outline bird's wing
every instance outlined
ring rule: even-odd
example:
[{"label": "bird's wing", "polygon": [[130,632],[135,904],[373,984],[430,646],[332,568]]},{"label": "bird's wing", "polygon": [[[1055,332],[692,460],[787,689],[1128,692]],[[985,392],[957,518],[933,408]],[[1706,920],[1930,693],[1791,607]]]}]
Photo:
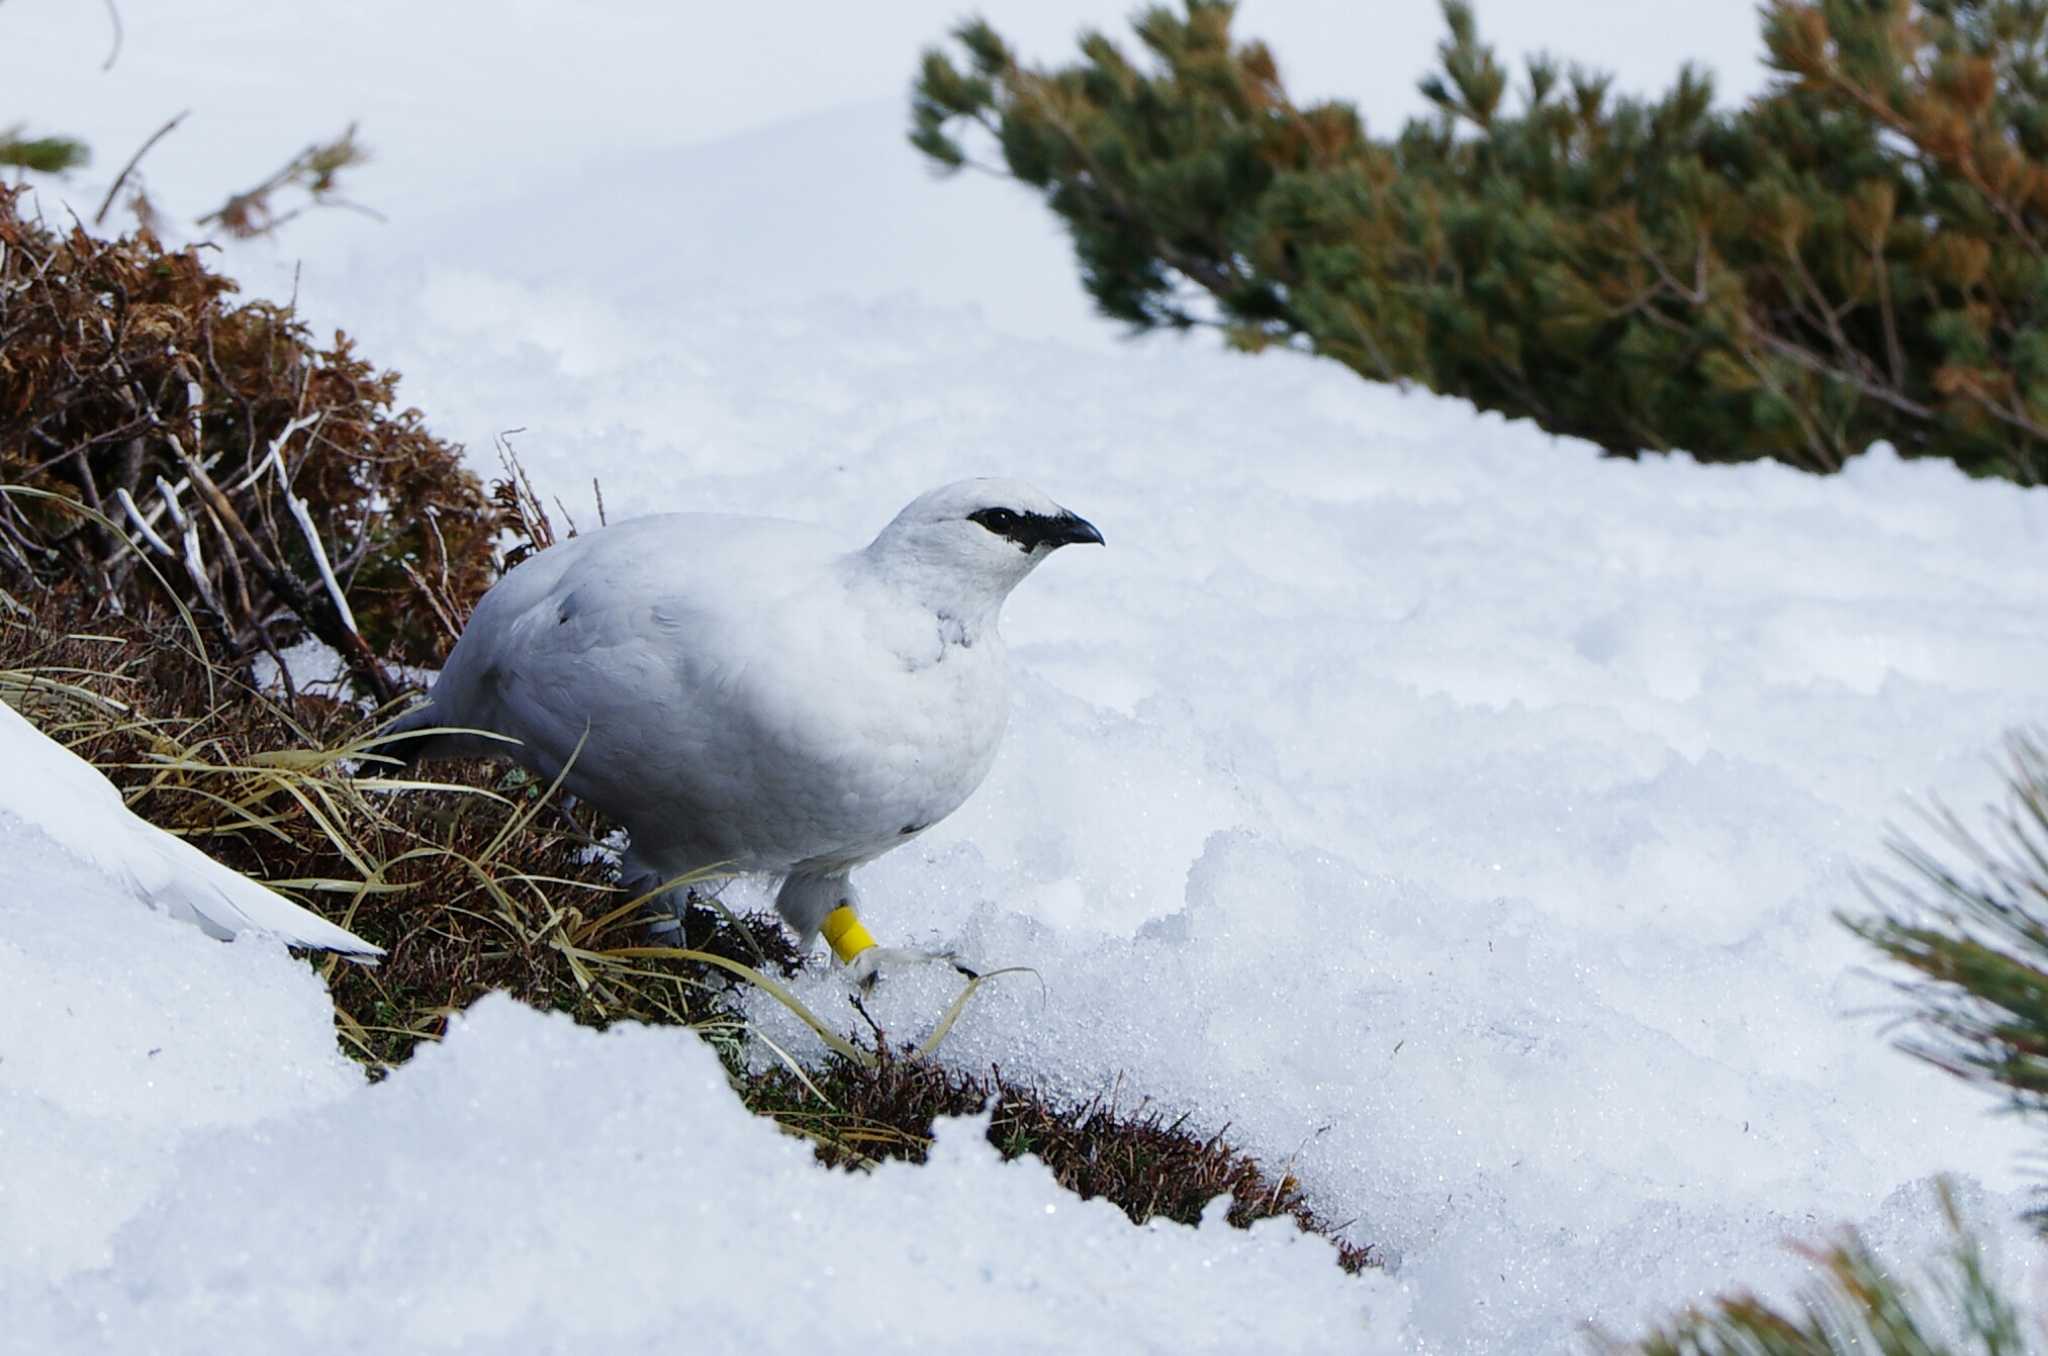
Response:
[{"label": "bird's wing", "polygon": [[[479,606],[432,696],[439,722],[490,729],[520,740],[519,760],[549,779],[566,769],[565,788],[627,823],[642,848],[660,848],[674,863],[763,862],[804,855],[812,821],[830,822],[834,805],[896,762],[862,736],[870,688],[845,661],[861,649],[861,617],[848,609],[837,541],[815,527],[772,521],[678,515],[630,521],[563,544],[519,567]],[[841,764],[860,773],[858,782],[823,775]],[[855,708],[855,720],[823,720],[845,706]]]},{"label": "bird's wing", "polygon": [[[798,524],[711,515],[663,515],[630,521],[567,541],[524,563],[491,590],[473,615],[432,693],[435,718],[451,725],[473,725],[513,736],[530,746],[540,763],[559,765],[589,727],[625,731],[694,718],[686,698],[726,689],[767,653],[772,641],[764,621],[790,593],[817,587],[833,544],[818,529]],[[682,737],[663,746],[694,747],[697,741]]]},{"label": "bird's wing", "polygon": [[0,702],[0,762],[9,772],[0,782],[0,819],[13,820],[42,835],[68,855],[123,883],[144,902],[197,924],[215,936],[232,937],[248,930],[266,933],[291,944],[368,957],[382,955],[382,950],[217,862],[193,846],[141,820],[128,810],[117,789],[87,762],[45,736],[4,702]]}]

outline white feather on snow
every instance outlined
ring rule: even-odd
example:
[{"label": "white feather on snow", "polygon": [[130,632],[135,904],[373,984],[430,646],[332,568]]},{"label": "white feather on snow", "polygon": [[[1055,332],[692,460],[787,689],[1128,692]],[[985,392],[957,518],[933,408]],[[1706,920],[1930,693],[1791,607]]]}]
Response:
[{"label": "white feather on snow", "polygon": [[43,734],[4,701],[0,706],[0,837],[42,840],[127,888],[137,900],[225,940],[250,931],[273,936],[288,943],[367,957],[382,955],[382,950],[216,861],[192,845],[128,812],[119,792],[95,767]]}]

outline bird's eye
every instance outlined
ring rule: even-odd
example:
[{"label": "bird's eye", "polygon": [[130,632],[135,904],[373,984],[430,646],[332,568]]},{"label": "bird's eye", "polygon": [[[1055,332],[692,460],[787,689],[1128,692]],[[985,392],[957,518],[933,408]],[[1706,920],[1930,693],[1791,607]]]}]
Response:
[{"label": "bird's eye", "polygon": [[1039,521],[1031,515],[1004,508],[991,507],[977,510],[967,515],[969,521],[974,522],[1028,554],[1041,547],[1044,535],[1035,529]]}]

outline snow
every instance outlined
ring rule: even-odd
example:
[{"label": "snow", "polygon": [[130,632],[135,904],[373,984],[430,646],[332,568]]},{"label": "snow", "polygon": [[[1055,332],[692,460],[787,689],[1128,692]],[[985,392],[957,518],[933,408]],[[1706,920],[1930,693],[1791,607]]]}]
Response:
[{"label": "snow", "polygon": [[[1034,967],[983,989],[941,1053],[1085,1095],[1120,1084],[1298,1174],[1319,1209],[1391,1259],[1389,1274],[1349,1279],[1290,1229],[1135,1229],[947,1126],[934,1165],[839,1177],[739,1109],[687,1033],[590,1033],[492,1001],[387,1083],[364,1088],[337,1053],[318,977],[263,943],[214,944],[12,844],[0,959],[0,1348],[532,1350],[673,1345],[679,1319],[714,1346],[1303,1348],[1513,1353],[1570,1350],[1584,1322],[1621,1334],[1733,1284],[1783,1296],[1810,1271],[1786,1245],[1859,1222],[1911,1269],[1947,1236],[1928,1179],[1955,1171],[2023,1296],[2048,1279],[2017,1225],[2024,1134],[1970,1093],[1886,1048],[1887,989],[1838,923],[1889,831],[1934,796],[1967,815],[1995,797],[2001,731],[2045,718],[2048,497],[1876,452],[1829,481],[1775,467],[1601,460],[1587,447],[1299,358],[1227,356],[1201,340],[1120,344],[1089,319],[1044,209],[992,182],[929,183],[900,141],[907,53],[848,46],[839,108],[789,95],[756,125],[645,121],[669,46],[495,27],[462,8],[407,31],[440,36],[468,22],[509,131],[462,120],[445,89],[372,82],[363,110],[274,51],[306,33],[275,13],[224,56],[149,13],[130,15],[130,49],[222,62],[218,91],[304,78],[307,108],[382,115],[392,151],[357,192],[394,215],[388,228],[333,214],[226,256],[253,291],[298,294],[315,331],[345,325],[441,431],[482,452],[507,428],[540,489],[589,525],[593,476],[613,517],[686,509],[780,513],[865,541],[916,489],[971,474],[1021,474],[1102,527],[1109,549],[1058,556],[1010,600],[1004,623],[1017,669],[1009,736],[991,779],[960,813],[862,877],[883,944],[957,947],[971,961]],[[1618,32],[1647,87],[1687,51],[1750,51],[1747,7],[1690,6]],[[114,152],[173,110],[148,67],[89,108],[38,96]],[[894,976],[874,1007],[895,1034],[920,1035],[953,992],[946,974]],[[1322,6],[1247,8],[1286,59],[1285,24],[1355,34]],[[221,170],[165,159],[152,186],[202,208]],[[1408,90],[1435,34],[1415,49],[1338,41]],[[615,120],[614,162],[551,162]],[[802,986],[817,1010],[854,1025],[831,977]],[[0,25],[57,25],[47,1],[0,9]],[[813,1046],[767,1004],[756,1015],[786,1050]],[[1589,41],[1608,0],[1581,0]]]},{"label": "snow", "polygon": [[[14,1316],[44,1287],[109,1265],[118,1231],[184,1172],[204,1183],[211,1169],[202,1157],[180,1166],[181,1147],[210,1130],[271,1126],[361,1091],[361,1072],[337,1050],[328,998],[318,978],[274,941],[252,935],[224,945],[188,922],[145,908],[124,882],[64,852],[49,838],[10,824],[0,828],[6,887],[0,891],[0,1311]],[[21,1334],[0,1332],[0,1349],[57,1351],[89,1348],[84,1333],[55,1344],[11,1346]]]},{"label": "snow", "polygon": [[[1330,1245],[1280,1221],[1242,1232],[1219,1220],[1135,1229],[1113,1205],[1075,1200],[1036,1162],[1000,1163],[977,1117],[944,1122],[927,1166],[887,1165],[865,1178],[818,1168],[807,1146],[740,1107],[712,1050],[687,1031],[630,1027],[599,1035],[492,996],[383,1086],[249,1126],[228,1121],[187,1130],[162,1189],[111,1240],[107,1265],[44,1289],[0,1270],[12,1349],[189,1352],[290,1350],[519,1351],[672,1351],[685,1333],[712,1350],[928,1350],[994,1343],[1006,1351],[1071,1351],[1112,1332],[1132,1334],[1131,1350],[1318,1350],[1335,1337],[1362,1352],[1398,1349],[1366,1332],[1368,1307],[1399,1311],[1391,1281],[1345,1277]],[[1275,1315],[1266,1298],[1283,1288],[1291,1302]]]}]

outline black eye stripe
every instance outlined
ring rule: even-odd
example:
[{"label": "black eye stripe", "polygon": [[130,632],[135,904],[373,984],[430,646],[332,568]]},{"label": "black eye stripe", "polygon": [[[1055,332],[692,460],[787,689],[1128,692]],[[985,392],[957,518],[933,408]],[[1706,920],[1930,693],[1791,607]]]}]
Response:
[{"label": "black eye stripe", "polygon": [[1031,551],[1044,541],[1057,536],[1064,530],[1061,520],[1055,516],[1019,512],[1001,508],[988,508],[969,513],[968,519],[1013,542],[1026,552]]},{"label": "black eye stripe", "polygon": [[968,520],[1009,541],[1028,554],[1043,548],[1055,549],[1064,545],[1083,542],[1101,545],[1104,537],[1092,524],[1064,510],[1046,514],[991,507],[966,514]]}]

